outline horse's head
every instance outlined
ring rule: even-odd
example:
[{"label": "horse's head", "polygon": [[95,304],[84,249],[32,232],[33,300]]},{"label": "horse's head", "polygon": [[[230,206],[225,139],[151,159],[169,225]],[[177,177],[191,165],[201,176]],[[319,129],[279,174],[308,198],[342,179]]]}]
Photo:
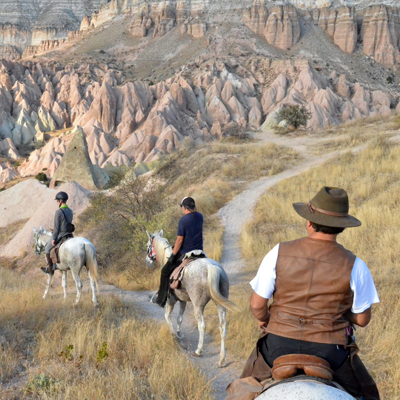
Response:
[{"label": "horse's head", "polygon": [[163,230],[158,231],[152,234],[146,231],[146,232],[148,236],[148,241],[146,245],[147,247],[146,262],[146,266],[149,268],[154,268],[154,264],[157,259],[156,248],[156,242],[158,239],[163,237]]},{"label": "horse's head", "polygon": [[34,250],[35,254],[39,256],[44,250],[47,243],[47,242],[51,236],[51,232],[48,231],[41,227],[37,230],[34,226],[33,230],[34,238]]}]

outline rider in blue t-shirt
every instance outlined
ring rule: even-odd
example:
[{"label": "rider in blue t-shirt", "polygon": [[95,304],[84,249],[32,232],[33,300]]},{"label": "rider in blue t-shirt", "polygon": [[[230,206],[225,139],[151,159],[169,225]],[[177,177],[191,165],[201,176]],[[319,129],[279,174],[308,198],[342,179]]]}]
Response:
[{"label": "rider in blue t-shirt", "polygon": [[177,238],[173,249],[173,253],[163,268],[161,272],[160,287],[158,293],[152,298],[152,302],[164,307],[167,300],[169,285],[169,278],[174,269],[180,265],[186,253],[195,250],[203,250],[203,218],[202,214],[196,211],[195,202],[193,198],[189,197],[185,197],[180,204],[182,210],[185,215],[180,219],[178,226]]}]

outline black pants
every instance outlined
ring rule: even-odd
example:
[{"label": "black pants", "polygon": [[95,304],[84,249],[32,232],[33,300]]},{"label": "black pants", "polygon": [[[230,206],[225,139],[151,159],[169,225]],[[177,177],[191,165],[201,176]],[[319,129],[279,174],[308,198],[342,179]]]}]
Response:
[{"label": "black pants", "polygon": [[177,256],[172,259],[170,258],[162,269],[161,271],[160,286],[158,293],[157,299],[157,303],[164,307],[167,300],[168,293],[169,287],[169,279],[171,274],[177,266],[178,267],[182,262],[183,258],[186,255],[184,254]]},{"label": "black pants", "polygon": [[329,362],[333,371],[335,371],[341,367],[349,356],[349,350],[340,345],[316,343],[293,339],[283,337],[272,334],[268,334],[261,341],[259,349],[266,363],[272,368],[275,359],[281,356],[291,354],[304,354],[317,356]]}]

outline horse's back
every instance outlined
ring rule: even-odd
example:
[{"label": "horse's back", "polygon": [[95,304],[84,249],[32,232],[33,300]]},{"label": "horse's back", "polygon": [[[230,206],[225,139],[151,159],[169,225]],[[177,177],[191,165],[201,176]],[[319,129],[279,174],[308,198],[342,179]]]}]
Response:
[{"label": "horse's back", "polygon": [[[218,281],[219,290],[223,296],[228,297],[229,295],[229,283],[227,275],[221,265],[217,261],[207,258],[197,258],[185,267],[182,282],[182,288],[189,292],[190,297],[192,297],[191,293],[196,293],[199,297],[203,292],[208,299],[209,297],[209,286],[208,284],[209,274],[212,274],[214,280],[219,275],[219,283]],[[212,268],[217,271],[217,275],[211,271]]]},{"label": "horse's back", "polygon": [[201,280],[207,280],[208,268],[210,265],[215,267],[219,270],[221,277],[223,281],[227,280],[227,275],[221,264],[214,260],[207,258],[197,258],[185,267],[184,278],[187,274],[191,279],[196,278],[200,281]]},{"label": "horse's back", "polygon": [[284,400],[288,399],[295,400],[318,400],[322,399],[327,400],[355,400],[352,396],[342,390],[333,387],[319,382],[309,381],[295,381],[293,382],[284,382],[276,384],[257,397],[257,400]]},{"label": "horse's back", "polygon": [[74,237],[70,239],[69,239],[65,242],[63,247],[67,248],[71,248],[84,247],[85,245],[89,245],[93,246],[93,245],[88,239],[81,237]]}]

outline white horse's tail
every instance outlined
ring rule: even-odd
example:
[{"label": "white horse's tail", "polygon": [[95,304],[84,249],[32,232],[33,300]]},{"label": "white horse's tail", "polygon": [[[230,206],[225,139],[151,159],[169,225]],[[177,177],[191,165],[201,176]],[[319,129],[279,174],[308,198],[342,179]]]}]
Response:
[{"label": "white horse's tail", "polygon": [[95,248],[92,243],[85,243],[86,265],[89,271],[95,282],[96,286],[97,293],[99,293],[98,280],[98,265],[96,252]]},{"label": "white horse's tail", "polygon": [[219,289],[219,285],[221,277],[221,270],[217,265],[209,264],[207,268],[208,273],[207,276],[207,285],[209,293],[211,298],[216,304],[220,305],[233,312],[241,312],[240,308],[221,294]]}]

